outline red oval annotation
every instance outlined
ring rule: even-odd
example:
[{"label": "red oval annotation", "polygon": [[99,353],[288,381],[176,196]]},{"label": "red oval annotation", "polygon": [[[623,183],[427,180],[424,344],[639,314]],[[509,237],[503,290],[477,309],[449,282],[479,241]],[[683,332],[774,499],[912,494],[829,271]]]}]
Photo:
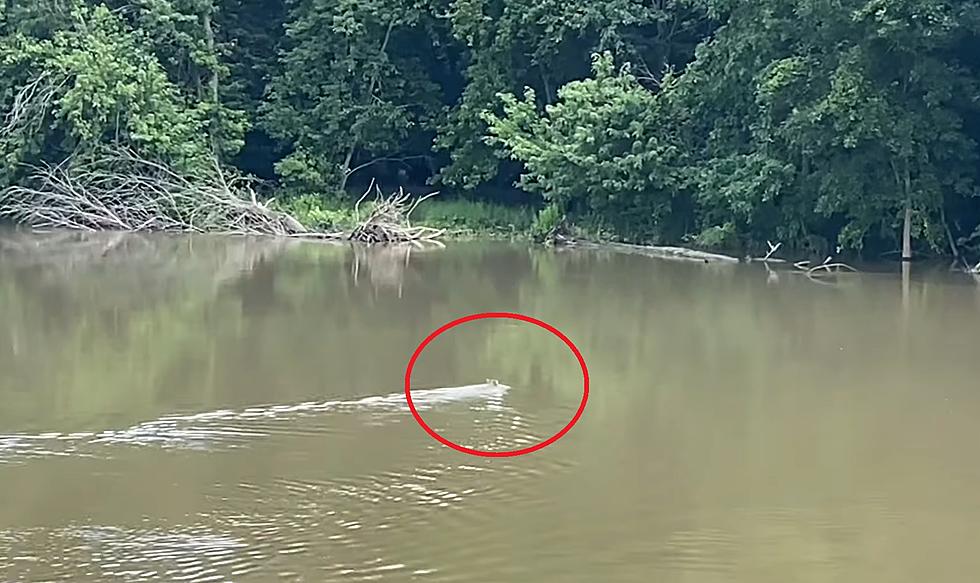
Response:
[{"label": "red oval annotation", "polygon": [[[518,313],[500,312],[487,312],[474,314],[459,318],[445,324],[427,336],[417,347],[407,365],[405,376],[405,394],[410,411],[417,422],[431,437],[443,444],[462,453],[484,457],[512,457],[528,454],[544,448],[562,438],[579,421],[587,404],[589,392],[589,375],[586,363],[580,351],[568,337],[552,325],[532,317]],[[504,319],[517,320],[535,325],[546,330],[561,340],[572,352],[580,365],[583,378],[583,395],[578,408],[571,420],[554,435],[534,445],[515,450],[497,451],[478,450],[458,444],[442,436],[428,425],[421,417],[411,397],[411,375],[417,360],[426,347],[438,336],[451,329],[465,323],[484,319]]]}]

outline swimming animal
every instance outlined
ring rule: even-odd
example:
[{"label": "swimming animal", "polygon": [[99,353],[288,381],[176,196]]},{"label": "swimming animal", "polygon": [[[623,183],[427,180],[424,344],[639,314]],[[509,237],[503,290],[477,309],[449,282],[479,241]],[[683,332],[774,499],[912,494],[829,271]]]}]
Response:
[{"label": "swimming animal", "polygon": [[[417,389],[412,391],[412,403],[417,406],[429,406],[437,404],[484,399],[501,398],[512,388],[494,379],[486,379],[485,383],[461,386],[429,389]],[[407,401],[403,392],[384,396],[368,397],[354,402],[358,405],[384,405],[407,406]]]}]

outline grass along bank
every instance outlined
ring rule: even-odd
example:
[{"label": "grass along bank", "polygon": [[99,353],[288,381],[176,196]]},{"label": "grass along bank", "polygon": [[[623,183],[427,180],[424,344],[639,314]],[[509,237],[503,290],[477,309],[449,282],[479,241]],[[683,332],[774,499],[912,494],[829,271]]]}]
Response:
[{"label": "grass along bank", "polygon": [[[507,205],[465,200],[444,200],[437,196],[429,199],[418,206],[411,215],[413,225],[445,230],[448,236],[459,239],[472,237],[491,238],[531,238],[537,215],[535,209],[530,206]],[[365,201],[355,210],[355,201],[332,199],[325,200],[319,196],[307,194],[291,198],[280,204],[282,209],[293,216],[309,229],[326,231],[335,230],[346,230],[354,227],[358,221],[358,213],[361,217],[370,212],[372,201]]]}]

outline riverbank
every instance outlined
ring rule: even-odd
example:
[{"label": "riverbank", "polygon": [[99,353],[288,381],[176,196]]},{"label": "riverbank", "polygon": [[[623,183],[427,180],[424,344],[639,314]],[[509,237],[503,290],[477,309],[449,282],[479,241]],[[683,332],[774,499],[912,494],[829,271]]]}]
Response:
[{"label": "riverbank", "polygon": [[[839,267],[850,268],[842,262],[882,259],[826,250],[827,244],[806,247],[769,243],[767,250],[751,246],[741,249],[682,237],[680,241],[654,241],[623,238],[601,228],[601,222],[580,218],[573,221],[560,214],[554,206],[495,203],[430,193],[418,196],[402,191],[386,194],[376,187],[360,195],[325,197],[313,194],[291,194],[283,191],[263,193],[271,198],[263,203],[246,182],[224,176],[220,169],[186,177],[167,167],[124,150],[97,161],[39,170],[28,185],[10,187],[0,193],[0,216],[18,224],[46,230],[204,232],[269,235],[317,239],[340,239],[382,244],[421,240],[447,240],[498,239],[535,242],[551,245],[593,245],[614,247],[620,251],[681,260],[729,263],[756,261],[775,263],[789,260],[794,267],[825,271]],[[965,272],[980,273],[975,253],[955,247],[950,236],[951,249],[959,251],[956,261]],[[916,255],[916,259],[944,259],[940,253]]]},{"label": "riverbank", "polygon": [[[413,225],[441,230],[447,239],[472,239],[476,238],[532,240],[536,216],[535,210],[529,205],[505,205],[476,201],[444,199],[434,196],[414,209],[410,219]],[[281,205],[282,210],[293,216],[307,228],[313,230],[350,230],[358,224],[358,212],[362,215],[370,209],[371,203],[362,204],[359,209],[354,201],[327,201],[312,195],[304,195],[290,199]]]}]

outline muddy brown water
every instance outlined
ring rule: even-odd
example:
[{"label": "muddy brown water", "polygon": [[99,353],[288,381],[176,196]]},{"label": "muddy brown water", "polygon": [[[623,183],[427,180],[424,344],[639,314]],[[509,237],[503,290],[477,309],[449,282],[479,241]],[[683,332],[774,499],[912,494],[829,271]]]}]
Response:
[{"label": "muddy brown water", "polygon": [[[792,273],[767,274],[761,267],[689,264],[593,250],[551,251],[504,243],[457,243],[440,250],[371,249],[242,238],[6,234],[0,244],[0,581],[217,581],[646,582],[869,582],[974,581],[980,568],[980,284],[937,271],[914,270],[907,287],[896,273],[861,274],[821,284]],[[462,315],[489,310],[523,312],[558,326],[583,351],[592,375],[591,399],[579,424],[553,446],[523,457],[486,459],[461,454],[433,441],[395,401],[410,353],[431,330]],[[489,321],[467,324],[435,340],[419,360],[413,380],[418,389],[467,385],[494,378],[513,387],[504,394],[434,401],[420,412],[433,428],[461,445],[488,450],[518,449],[547,438],[569,421],[581,398],[581,374],[570,351],[546,332],[517,322]]]}]

